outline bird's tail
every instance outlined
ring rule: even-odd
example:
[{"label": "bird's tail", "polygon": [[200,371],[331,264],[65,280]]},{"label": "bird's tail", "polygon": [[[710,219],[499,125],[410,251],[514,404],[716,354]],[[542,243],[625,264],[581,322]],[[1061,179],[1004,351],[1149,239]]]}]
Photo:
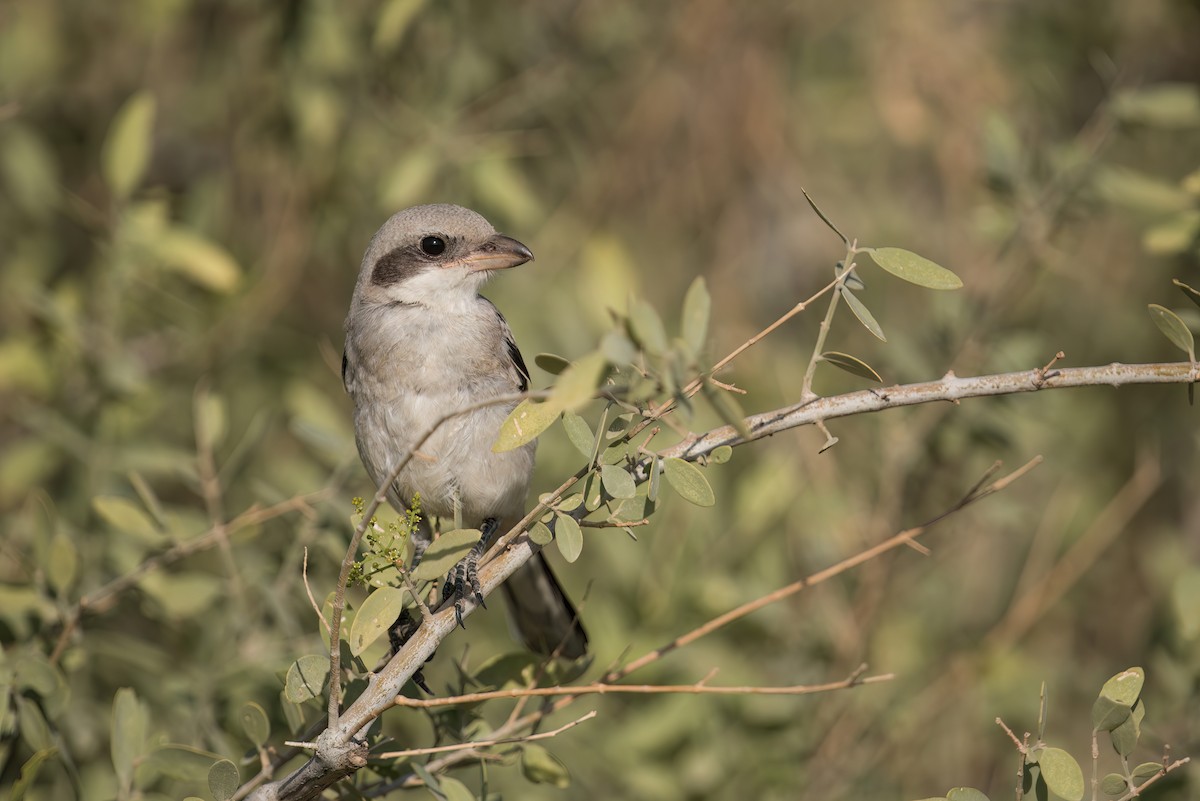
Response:
[{"label": "bird's tail", "polygon": [[548,655],[557,651],[561,656],[572,659],[580,658],[587,653],[588,638],[579,620],[578,614],[551,570],[543,555],[539,552],[519,569],[502,585],[508,601],[510,617],[518,637],[525,647],[539,654]]}]

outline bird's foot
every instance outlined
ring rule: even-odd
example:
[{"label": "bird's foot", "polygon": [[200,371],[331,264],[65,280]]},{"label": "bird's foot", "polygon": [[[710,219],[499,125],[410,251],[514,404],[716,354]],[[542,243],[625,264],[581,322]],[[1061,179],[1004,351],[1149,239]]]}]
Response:
[{"label": "bird's foot", "polygon": [[466,556],[450,572],[443,587],[442,602],[453,598],[457,624],[465,629],[462,610],[462,602],[470,593],[482,608],[487,608],[481,590],[481,586],[478,577],[478,561],[486,551],[499,526],[497,518],[486,518],[482,524],[480,539]]}]

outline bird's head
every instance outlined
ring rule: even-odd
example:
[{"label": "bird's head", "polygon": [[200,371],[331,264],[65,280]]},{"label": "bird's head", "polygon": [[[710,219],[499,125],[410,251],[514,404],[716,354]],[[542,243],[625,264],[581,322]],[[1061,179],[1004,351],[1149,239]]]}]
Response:
[{"label": "bird's head", "polygon": [[442,307],[473,300],[479,288],[494,271],[514,267],[534,259],[531,251],[519,241],[498,233],[486,219],[474,211],[451,204],[436,204],[409,208],[392,215],[374,236],[364,256],[355,293],[356,302],[372,305],[398,302],[433,307]]}]

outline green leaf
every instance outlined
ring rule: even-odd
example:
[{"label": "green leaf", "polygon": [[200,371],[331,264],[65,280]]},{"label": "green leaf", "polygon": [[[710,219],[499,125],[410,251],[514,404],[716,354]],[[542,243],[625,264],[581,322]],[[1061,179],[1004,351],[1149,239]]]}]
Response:
[{"label": "green leaf", "polygon": [[1092,715],[1093,728],[1099,731],[1111,731],[1125,722],[1130,716],[1132,711],[1130,707],[1118,703],[1101,695],[1093,704]]},{"label": "green leaf", "polygon": [[22,695],[17,695],[10,700],[16,705],[17,719],[17,725],[21,739],[30,750],[37,751],[44,750],[55,747],[55,738],[43,713],[41,708],[34,700]]},{"label": "green leaf", "polygon": [[561,789],[568,787],[570,783],[570,776],[565,766],[547,750],[535,744],[527,743],[521,746],[521,763],[522,771],[526,779],[534,784],[541,783],[549,784]]},{"label": "green leaf", "polygon": [[836,234],[841,238],[842,242],[848,244],[849,240],[847,238],[829,219],[817,205],[813,199],[808,194],[801,186],[802,193],[812,209],[825,224]]},{"label": "green leaf", "polygon": [[223,759],[214,763],[208,772],[208,786],[216,801],[226,801],[234,795],[240,785],[240,776],[236,765],[228,759]]},{"label": "green leaf", "polygon": [[839,288],[841,297],[859,321],[870,333],[883,342],[887,341],[879,324],[867,307],[862,303],[854,293],[845,288]]},{"label": "green leaf", "polygon": [[693,354],[698,356],[703,352],[706,340],[711,309],[711,299],[703,276],[696,276],[685,295],[682,314],[682,336]]},{"label": "green leaf", "polygon": [[475,793],[459,780],[452,777],[444,776],[440,780],[440,791],[441,797],[447,801],[476,801],[477,797]]},{"label": "green leaf", "polygon": [[111,526],[118,530],[132,535],[141,543],[147,545],[158,545],[165,541],[166,536],[154,523],[138,504],[130,499],[119,496],[97,496],[92,499],[92,505],[95,512]]},{"label": "green leaf", "polygon": [[1165,336],[1175,345],[1189,355],[1190,360],[1195,361],[1195,346],[1193,334],[1182,320],[1172,311],[1158,304],[1149,304],[1148,309],[1154,323]]},{"label": "green leaf", "polygon": [[1188,251],[1200,232],[1200,209],[1189,209],[1178,213],[1146,229],[1142,236],[1142,246],[1148,253],[1158,256],[1173,256]]},{"label": "green leaf", "polygon": [[154,251],[165,267],[171,269],[200,286],[211,291],[226,294],[232,292],[239,284],[242,272],[236,261],[224,248],[198,233],[179,227],[172,227],[156,238],[153,245]]},{"label": "green leaf", "polygon": [[543,522],[537,521],[530,527],[529,532],[530,540],[536,544],[543,547],[549,544],[553,539],[553,534],[547,526]]},{"label": "green leaf", "polygon": [[1183,211],[1192,208],[1192,197],[1180,187],[1133,169],[1118,166],[1102,165],[1095,170],[1092,179],[1094,189],[1101,200],[1145,216],[1157,218],[1170,213]]},{"label": "green leaf", "polygon": [[708,507],[715,505],[715,495],[709,483],[700,468],[693,464],[677,457],[671,457],[664,461],[665,475],[670,486],[684,499],[698,506]]},{"label": "green leaf", "polygon": [[1182,82],[1164,82],[1143,87],[1121,90],[1115,93],[1111,102],[1111,108],[1115,116],[1122,121],[1167,129],[1179,129],[1200,126],[1200,93],[1195,84]]},{"label": "green leaf", "polygon": [[1192,568],[1180,574],[1175,580],[1171,589],[1171,598],[1179,633],[1183,641],[1191,641],[1200,637],[1200,616],[1195,613],[1200,607],[1200,569]]},{"label": "green leaf", "polygon": [[1111,773],[1104,776],[1100,783],[1100,789],[1107,795],[1116,797],[1124,795],[1128,788],[1125,778],[1119,774]]},{"label": "green leaf", "polygon": [[1144,683],[1144,670],[1140,667],[1132,667],[1113,676],[1103,685],[1099,695],[1131,709],[1140,696]]},{"label": "green leaf", "polygon": [[492,446],[492,452],[499,453],[515,449],[532,441],[550,426],[559,416],[561,408],[549,402],[536,402],[527,399],[515,407],[502,424],[496,440]]},{"label": "green leaf", "polygon": [[629,321],[632,335],[643,350],[652,355],[659,355],[667,350],[668,342],[664,326],[661,319],[655,309],[647,302],[638,298],[633,298],[630,304]]},{"label": "green leaf", "polygon": [[660,468],[660,459],[656,453],[652,458],[648,470],[647,493],[647,500],[652,503],[657,501],[660,486],[663,472]]},{"label": "green leaf", "polygon": [[141,181],[152,153],[152,138],[156,109],[155,99],[149,91],[141,91],[128,99],[115,116],[109,128],[101,155],[102,174],[113,195],[119,199],[126,199]]},{"label": "green leaf", "polygon": [[1192,287],[1176,279],[1172,279],[1172,283],[1179,288],[1184,294],[1187,297],[1198,306],[1200,306],[1200,291],[1198,291]]},{"label": "green leaf", "polygon": [[948,801],[989,801],[988,797],[983,793],[975,788],[965,787],[958,787],[950,790],[947,794]]},{"label": "green leaf", "polygon": [[60,532],[54,535],[51,541],[46,560],[46,576],[50,585],[58,595],[63,595],[72,587],[78,574],[79,557],[78,552],[71,538]]},{"label": "green leaf", "polygon": [[[348,637],[348,641],[351,652],[354,656],[359,656],[395,623],[403,608],[405,592],[397,587],[382,587],[370,593],[357,611],[351,624]],[[475,530],[475,539],[478,540],[479,532]],[[424,560],[418,569],[424,566]]]},{"label": "green leaf", "polygon": [[593,398],[597,389],[603,380],[607,361],[602,352],[594,351],[573,362],[563,373],[555,384],[549,403],[553,404],[560,410],[574,410],[585,404]]},{"label": "green leaf", "polygon": [[372,46],[376,52],[387,52],[399,45],[411,23],[426,4],[427,0],[389,0],[380,11],[374,27]]},{"label": "green leaf", "polygon": [[604,353],[607,360],[613,365],[628,365],[637,357],[637,348],[624,331],[614,329],[606,333],[601,340],[600,350]]},{"label": "green leaf", "polygon": [[714,449],[708,456],[708,461],[713,464],[722,464],[726,463],[731,459],[733,452],[732,446],[726,445],[721,445]]},{"label": "green leaf", "polygon": [[[412,572],[413,579],[422,580],[431,580],[439,578],[449,572],[457,562],[463,558],[481,538],[481,531],[477,529],[459,529],[444,533],[428,547],[420,563]],[[389,623],[395,620],[395,615]]]},{"label": "green leaf", "polygon": [[854,356],[840,352],[830,351],[822,354],[820,358],[834,366],[856,376],[881,383],[883,379],[871,366]]},{"label": "green leaf", "polygon": [[472,678],[479,686],[480,690],[497,690],[510,685],[523,686],[527,685],[532,671],[538,665],[540,660],[527,650],[495,656],[485,661],[474,674]]},{"label": "green leaf", "polygon": [[583,547],[583,537],[581,529],[577,521],[569,515],[563,514],[556,514],[556,540],[560,552],[567,561],[573,563],[578,559]]},{"label": "green leaf", "polygon": [[613,464],[606,464],[601,466],[601,477],[604,490],[613,498],[622,499],[633,498],[636,494],[636,485],[633,477],[624,467]]},{"label": "green leaf", "polygon": [[240,709],[239,718],[243,731],[254,745],[261,747],[268,741],[270,734],[270,724],[269,719],[263,707],[255,702],[245,702]]},{"label": "green leaf", "polygon": [[865,249],[865,251],[880,267],[905,281],[928,288],[938,290],[952,290],[961,288],[963,284],[957,275],[943,267],[919,255],[903,249],[891,247]]},{"label": "green leaf", "polygon": [[546,372],[558,376],[570,365],[570,361],[564,357],[549,353],[540,353],[535,356],[534,361],[537,366]]},{"label": "green leaf", "polygon": [[1140,738],[1140,726],[1145,714],[1144,703],[1139,700],[1133,707],[1129,716],[1125,721],[1110,732],[1110,738],[1114,748],[1121,756],[1126,758],[1132,753]]},{"label": "green leaf", "polygon": [[1042,752],[1039,762],[1041,773],[1050,791],[1066,801],[1082,801],[1085,790],[1083,773],[1075,759],[1064,750],[1056,748],[1047,748]]},{"label": "green leaf", "polygon": [[306,655],[293,662],[286,675],[285,684],[285,696],[288,701],[298,704],[320,695],[329,674],[329,658],[325,655]]},{"label": "green leaf", "polygon": [[145,753],[147,716],[134,690],[130,688],[121,688],[116,693],[113,706],[111,736],[111,757],[121,788],[132,788],[134,762]]},{"label": "green leaf", "polygon": [[1163,771],[1163,765],[1159,762],[1144,762],[1136,766],[1133,770],[1131,774],[1135,780],[1142,781],[1158,774]]},{"label": "green leaf", "polygon": [[210,449],[217,447],[223,440],[227,427],[227,414],[226,405],[220,396],[205,392],[197,398],[195,411],[197,436],[200,445],[205,448]]},{"label": "green leaf", "polygon": [[35,780],[43,764],[58,753],[58,747],[50,747],[38,751],[22,764],[19,777],[13,784],[10,792],[9,801],[22,801],[26,792]]}]

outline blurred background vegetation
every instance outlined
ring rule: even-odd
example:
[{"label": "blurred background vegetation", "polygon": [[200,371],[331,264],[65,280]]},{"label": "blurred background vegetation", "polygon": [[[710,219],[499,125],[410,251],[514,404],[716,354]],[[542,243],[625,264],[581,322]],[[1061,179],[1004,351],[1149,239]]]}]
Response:
[{"label": "blurred background vegetation", "polygon": [[[34,754],[56,745],[26,797],[106,799],[135,784],[146,799],[207,795],[203,777],[109,750],[114,696],[127,686],[141,699],[147,744],[183,743],[258,768],[238,713],[250,701],[268,711],[276,745],[291,734],[279,695],[288,664],[323,648],[301,581],[302,546],[317,597],[331,590],[349,533],[350,497],[371,491],[356,458],[339,370],[343,318],[365,242],[392,211],[437,200],[472,206],[533,249],[538,259],[488,286],[526,352],[585,353],[633,292],[673,317],[690,280],[704,274],[715,297],[711,355],[719,357],[829,280],[843,248],[802,201],[802,184],[842,229],[865,244],[909,247],[958,272],[967,288],[935,297],[865,267],[866,299],[890,338],[884,346],[845,318],[829,344],[867,359],[890,383],[1039,367],[1062,349],[1069,365],[1178,359],[1146,315],[1146,303],[1184,306],[1171,277],[1200,286],[1195,233],[1200,225],[1200,4],[1187,0],[940,3],[936,0],[651,4],[620,0],[524,3],[194,0],[9,0],[0,5],[0,681],[0,796]],[[599,666],[655,646],[738,603],[798,578],[943,510],[997,458],[1013,467],[1040,453],[1047,461],[1030,477],[930,534],[928,557],[905,549],[721,631],[639,674],[638,681],[686,684],[718,667],[717,683],[775,685],[840,679],[864,661],[897,680],[822,697],[592,697],[599,718],[544,744],[571,770],[569,789],[529,784],[516,767],[489,767],[487,789],[523,798],[916,798],[971,784],[1003,799],[1013,787],[1017,755],[993,721],[1000,715],[1019,733],[1034,728],[1040,682],[1048,685],[1051,740],[1086,759],[1092,700],[1104,679],[1133,664],[1147,668],[1145,758],[1200,753],[1200,436],[1182,387],[1091,388],[911,409],[834,422],[835,449],[807,428],[738,450],[730,464],[710,470],[719,504],[705,510],[674,500],[634,542],[610,530],[590,530],[581,560],[560,571],[584,610]],[[796,401],[820,313],[802,316],[740,358],[722,378],[745,388],[751,413]],[[243,513],[301,496],[305,501],[119,588],[62,635],[78,600],[161,553]],[[469,666],[515,648],[495,610],[446,642],[425,675],[441,693]],[[578,456],[557,427],[541,439],[538,487],[544,492],[578,467]],[[406,747],[435,741],[424,715],[398,711],[389,724]],[[1200,779],[1194,766],[1159,783],[1154,798],[1195,798]],[[862,385],[823,367],[816,388],[825,395]],[[479,788],[480,769],[455,774]]]}]

